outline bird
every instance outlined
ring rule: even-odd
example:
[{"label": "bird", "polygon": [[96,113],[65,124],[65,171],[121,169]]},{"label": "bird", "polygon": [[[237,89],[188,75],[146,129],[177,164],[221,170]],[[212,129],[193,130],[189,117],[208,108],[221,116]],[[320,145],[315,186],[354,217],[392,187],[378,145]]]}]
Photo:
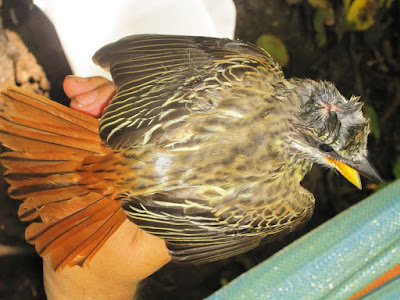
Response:
[{"label": "bird", "polygon": [[314,210],[315,197],[300,184],[314,163],[336,170],[361,190],[360,174],[377,181],[382,180],[368,160],[367,141],[370,123],[363,115],[359,97],[344,98],[331,82],[285,77],[281,68],[266,51],[248,42],[222,38],[147,34],[129,36],[107,45],[96,52],[92,61],[110,72],[117,92],[99,120],[35,94],[15,87],[2,91],[0,99],[0,142],[10,150],[1,154],[0,161],[7,169],[4,176],[10,185],[9,195],[22,201],[19,211],[20,220],[32,222],[26,229],[26,240],[34,245],[41,256],[50,255],[53,269],[87,264],[105,242],[127,218],[149,233],[164,239],[174,262],[185,264],[199,264],[223,259],[251,250],[266,241],[293,231],[309,220]]}]

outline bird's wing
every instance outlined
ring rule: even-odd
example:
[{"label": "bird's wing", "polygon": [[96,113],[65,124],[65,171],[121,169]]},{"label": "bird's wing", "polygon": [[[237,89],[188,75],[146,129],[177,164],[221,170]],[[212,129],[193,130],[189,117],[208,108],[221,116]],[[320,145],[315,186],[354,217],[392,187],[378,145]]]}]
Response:
[{"label": "bird's wing", "polygon": [[231,228],[230,224],[224,219],[219,219],[211,212],[212,208],[195,199],[188,200],[182,199],[168,199],[166,194],[154,194],[156,195],[143,196],[122,200],[122,206],[129,218],[142,229],[165,240],[171,256],[174,261],[178,263],[189,263],[198,264],[222,259],[248,251],[258,246],[265,235],[254,232],[250,235],[237,234],[238,229]]},{"label": "bird's wing", "polygon": [[[195,111],[199,113],[213,109],[212,99],[218,93],[223,90],[229,89],[233,82],[239,82],[245,72],[267,72],[283,78],[283,74],[278,64],[263,50],[251,44],[234,40],[203,37],[148,35],[137,35],[124,38],[99,50],[94,56],[94,61],[104,68],[109,68],[118,92],[105,111],[101,121],[100,134],[103,140],[114,149],[123,148],[137,144],[145,144],[165,131],[166,126],[177,128],[186,116]],[[204,101],[200,106],[198,101]]]},{"label": "bird's wing", "polygon": [[190,197],[190,191],[185,197],[179,198],[182,193],[175,191],[147,195],[131,196],[122,201],[122,205],[128,217],[137,225],[148,232],[165,240],[171,256],[176,263],[201,263],[215,261],[246,252],[258,246],[263,240],[276,238],[292,231],[310,218],[314,207],[314,198],[312,194],[304,190],[304,193],[299,193],[295,199],[287,199],[280,197],[263,199],[263,204],[257,204],[257,195],[242,201],[238,198],[235,204],[223,203],[216,205],[207,200]]}]

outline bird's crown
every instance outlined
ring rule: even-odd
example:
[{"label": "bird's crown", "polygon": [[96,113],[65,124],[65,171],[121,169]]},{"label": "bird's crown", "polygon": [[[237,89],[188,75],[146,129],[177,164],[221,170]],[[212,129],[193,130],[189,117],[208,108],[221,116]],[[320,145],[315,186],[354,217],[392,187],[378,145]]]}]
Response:
[{"label": "bird's crown", "polygon": [[369,127],[368,122],[364,117],[361,110],[363,103],[359,101],[359,97],[352,97],[348,100],[342,96],[333,84],[325,81],[318,82],[310,80],[303,81],[302,88],[296,88],[300,101],[300,111],[299,115],[305,130],[312,132],[317,139],[336,148],[336,150],[348,152],[359,151],[366,148],[367,136],[369,132]]}]

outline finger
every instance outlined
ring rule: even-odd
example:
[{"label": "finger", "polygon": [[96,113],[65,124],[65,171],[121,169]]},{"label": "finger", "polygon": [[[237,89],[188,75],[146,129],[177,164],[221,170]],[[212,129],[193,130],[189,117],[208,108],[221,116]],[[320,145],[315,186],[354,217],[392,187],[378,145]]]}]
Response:
[{"label": "finger", "polygon": [[82,94],[94,90],[100,86],[110,82],[109,80],[103,77],[98,76],[92,77],[81,77],[70,75],[64,79],[63,86],[64,90],[66,94],[69,98],[73,98],[80,94]]},{"label": "finger", "polygon": [[85,113],[95,117],[100,117],[104,109],[108,104],[114,96],[116,92],[114,86],[111,82],[108,81],[104,84],[99,86],[93,90],[83,93],[71,98],[70,107],[74,109]]}]

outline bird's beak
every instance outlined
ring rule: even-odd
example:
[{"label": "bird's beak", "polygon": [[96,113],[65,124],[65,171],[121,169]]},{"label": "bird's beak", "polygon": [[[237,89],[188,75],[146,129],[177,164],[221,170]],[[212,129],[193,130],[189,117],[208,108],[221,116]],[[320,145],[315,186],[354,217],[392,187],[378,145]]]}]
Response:
[{"label": "bird's beak", "polygon": [[359,189],[362,189],[362,186],[360,178],[359,173],[371,179],[380,182],[383,181],[377,172],[368,161],[367,159],[363,159],[357,163],[345,160],[338,160],[326,157],[327,161],[336,169],[348,180]]}]

